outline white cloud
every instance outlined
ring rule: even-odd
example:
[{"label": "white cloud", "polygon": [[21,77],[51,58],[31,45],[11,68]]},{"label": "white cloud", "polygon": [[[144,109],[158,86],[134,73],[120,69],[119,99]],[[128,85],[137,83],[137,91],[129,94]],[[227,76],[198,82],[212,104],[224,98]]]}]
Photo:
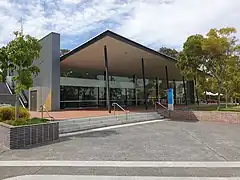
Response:
[{"label": "white cloud", "polygon": [[82,2],[84,0],[63,0],[64,3],[71,4],[77,4]]},{"label": "white cloud", "polygon": [[234,26],[240,30],[240,24],[238,23],[240,20],[240,15],[239,11],[240,5],[240,0],[210,0],[212,1],[204,0],[176,0],[172,3],[168,4],[164,4],[157,2],[151,4],[142,2],[143,3],[136,3],[135,9],[132,14],[132,17],[124,21],[117,31],[125,35],[133,38],[146,44],[158,43],[174,47],[180,47],[189,35],[199,33],[205,34],[210,28],[220,28],[226,26]]},{"label": "white cloud", "polygon": [[40,38],[48,33],[52,31],[58,32],[65,37],[73,38],[82,36],[86,33],[99,28],[104,29],[110,28],[115,31],[130,38],[146,45],[154,45],[156,47],[164,46],[175,47],[180,47],[189,35],[199,33],[206,33],[209,29],[214,27],[218,28],[226,26],[234,26],[240,31],[240,15],[239,11],[240,7],[240,0],[146,0],[81,0],[21,0],[21,4],[19,0],[0,0],[0,46],[6,44],[13,36],[12,32],[16,30],[20,30],[20,25],[19,21],[22,16],[23,22],[24,32]]}]

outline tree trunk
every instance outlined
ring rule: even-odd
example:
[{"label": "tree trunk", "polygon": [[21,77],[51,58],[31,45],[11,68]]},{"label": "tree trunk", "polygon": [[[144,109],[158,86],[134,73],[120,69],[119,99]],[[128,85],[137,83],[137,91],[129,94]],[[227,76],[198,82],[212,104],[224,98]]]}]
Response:
[{"label": "tree trunk", "polygon": [[208,100],[207,95],[205,90],[205,94],[204,92],[205,96],[206,104],[208,104]]},{"label": "tree trunk", "polygon": [[234,105],[233,98],[232,96],[231,99],[231,105]]},{"label": "tree trunk", "polygon": [[228,108],[228,93],[226,89],[225,91],[225,96],[226,108]]},{"label": "tree trunk", "polygon": [[199,100],[198,96],[197,83],[196,76],[194,76],[195,87],[195,91],[197,100],[197,104],[199,107]]},{"label": "tree trunk", "polygon": [[15,120],[18,120],[19,118],[19,94],[16,94],[15,98],[16,96],[15,103]]},{"label": "tree trunk", "polygon": [[221,87],[221,83],[222,82],[218,81],[218,98],[217,102],[218,106],[217,107],[217,112],[220,108],[220,97]]}]

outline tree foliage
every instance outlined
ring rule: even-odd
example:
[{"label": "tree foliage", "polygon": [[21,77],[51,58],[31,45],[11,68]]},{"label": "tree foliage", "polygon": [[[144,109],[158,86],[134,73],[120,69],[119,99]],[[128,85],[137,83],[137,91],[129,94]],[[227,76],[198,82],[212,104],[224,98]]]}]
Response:
[{"label": "tree foliage", "polygon": [[63,55],[69,52],[71,50],[65,49],[61,49],[60,51],[60,55]]},{"label": "tree foliage", "polygon": [[9,65],[9,61],[7,55],[7,51],[6,46],[5,48],[4,46],[0,48],[0,73],[1,81],[5,82],[7,73],[8,65]]},{"label": "tree foliage", "polygon": [[165,47],[161,47],[159,50],[159,52],[160,52],[169,56],[173,58],[177,59],[178,55],[178,51],[177,50]]},{"label": "tree foliage", "polygon": [[15,72],[15,76],[13,77],[13,81],[15,81],[16,87],[15,91],[17,95],[18,94],[19,94],[21,90],[27,89],[31,87],[32,85],[32,75],[34,76],[38,74],[39,70],[40,71],[38,67],[33,64],[36,59],[39,58],[41,46],[37,39],[28,35],[23,35],[19,32],[15,32],[15,39],[12,40],[7,46],[7,53],[10,65],[11,65],[11,69]]},{"label": "tree foliage", "polygon": [[218,94],[218,110],[220,106],[220,94],[224,93],[226,97],[226,101],[228,100],[228,96],[237,97],[239,92],[238,85],[239,87],[239,47],[237,39],[234,35],[236,32],[236,28],[222,28],[220,29],[211,29],[205,36],[201,35],[194,35],[189,37],[183,46],[183,51],[179,53],[178,61],[177,65],[180,69],[183,75],[189,78],[196,76],[198,81],[197,86],[199,89],[204,91],[209,90],[216,91]]},{"label": "tree foliage", "polygon": [[39,71],[40,71],[38,67],[34,65],[34,61],[38,58],[39,58],[41,46],[37,39],[28,35],[22,35],[24,34],[18,32],[14,32],[15,36],[13,40],[9,42],[6,48],[7,56],[8,62],[9,60],[8,66],[12,71],[13,69],[14,75],[13,80],[15,84],[16,104],[16,119],[18,119],[18,98],[19,94],[22,90],[29,89],[32,85],[33,81],[32,78],[37,75]]}]

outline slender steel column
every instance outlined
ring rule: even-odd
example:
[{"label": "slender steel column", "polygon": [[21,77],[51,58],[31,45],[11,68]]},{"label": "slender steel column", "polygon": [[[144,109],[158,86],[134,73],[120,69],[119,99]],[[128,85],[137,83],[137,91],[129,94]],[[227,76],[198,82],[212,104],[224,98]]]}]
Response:
[{"label": "slender steel column", "polygon": [[143,57],[141,60],[142,64],[142,76],[143,80],[144,92],[144,99],[145,109],[147,110],[148,109],[147,102],[147,93],[146,89],[145,74],[144,61]]},{"label": "slender steel column", "polygon": [[[134,87],[133,91],[134,95],[135,104],[137,107],[137,101],[136,97],[137,99],[136,92],[136,76],[134,73],[133,78]],[[134,102],[134,100],[132,103],[133,106]]]},{"label": "slender steel column", "polygon": [[110,92],[109,81],[108,66],[108,60],[107,51],[107,47],[105,44],[104,49],[104,55],[105,65],[106,81],[106,94],[107,108],[109,113],[111,113],[111,109],[110,98]]},{"label": "slender steel column", "polygon": [[[107,105],[106,98],[107,100],[106,95],[106,86],[105,84],[104,91],[104,103],[103,103],[105,108],[106,106],[107,108]],[[104,80],[106,84],[106,72],[104,70]]]},{"label": "slender steel column", "polygon": [[174,99],[174,103],[175,105],[177,101],[176,100],[176,82],[177,81],[173,80],[173,93]]},{"label": "slender steel column", "polygon": [[196,76],[194,76],[194,86],[197,100],[197,105],[199,105],[199,100],[198,96],[197,83]]},{"label": "slender steel column", "polygon": [[167,90],[169,87],[169,81],[168,74],[168,70],[167,66],[165,66],[166,80],[167,86]]},{"label": "slender steel column", "polygon": [[155,78],[156,84],[155,82],[156,95],[156,101],[158,101],[159,97],[159,78],[157,77]]},{"label": "slender steel column", "polygon": [[100,89],[101,88],[97,87],[97,105],[99,108],[100,104]]},{"label": "slender steel column", "polygon": [[186,90],[185,79],[183,75],[182,77],[183,85],[184,91],[184,95],[185,103],[186,107],[188,105],[187,101],[187,97]]}]

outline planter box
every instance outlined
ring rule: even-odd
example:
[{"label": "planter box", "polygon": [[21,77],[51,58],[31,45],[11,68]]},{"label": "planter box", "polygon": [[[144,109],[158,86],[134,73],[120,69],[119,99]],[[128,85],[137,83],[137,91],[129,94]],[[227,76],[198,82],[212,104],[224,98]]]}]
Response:
[{"label": "planter box", "polygon": [[163,115],[163,116],[168,117],[172,120],[179,120],[196,121],[204,121],[219,122],[233,124],[240,124],[240,113],[238,112],[232,112],[214,111],[200,111],[182,110],[175,110],[170,112],[170,116],[168,116],[167,111],[163,111],[159,113]]},{"label": "planter box", "polygon": [[32,125],[18,126],[12,126],[4,123],[0,123],[0,144],[1,144],[10,149],[18,149],[28,147],[32,145],[41,144],[46,142],[50,142],[58,139],[59,137],[59,123],[57,122],[50,122],[46,123]]}]

